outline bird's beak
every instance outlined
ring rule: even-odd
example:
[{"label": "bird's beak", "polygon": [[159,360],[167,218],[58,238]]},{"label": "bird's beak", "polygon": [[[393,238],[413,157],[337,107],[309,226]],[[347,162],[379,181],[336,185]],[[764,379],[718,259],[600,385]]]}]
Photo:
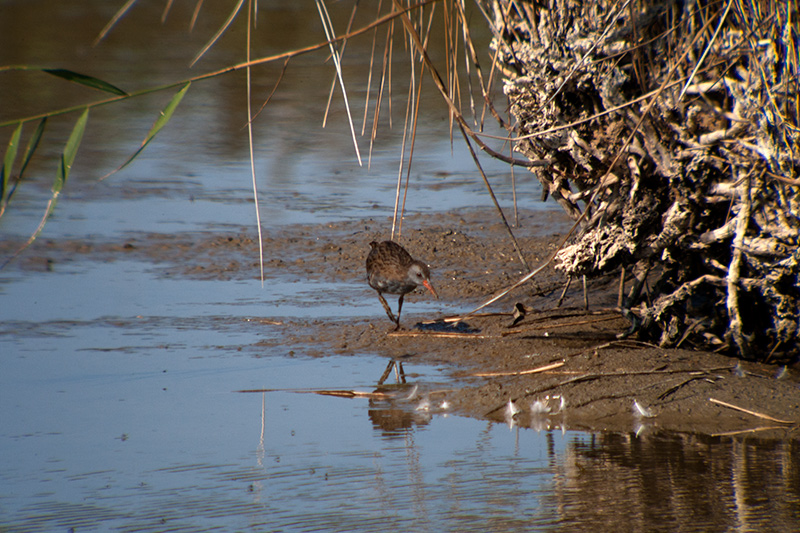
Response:
[{"label": "bird's beak", "polygon": [[423,283],[426,288],[438,299],[439,297],[436,291],[428,280],[424,280]]}]

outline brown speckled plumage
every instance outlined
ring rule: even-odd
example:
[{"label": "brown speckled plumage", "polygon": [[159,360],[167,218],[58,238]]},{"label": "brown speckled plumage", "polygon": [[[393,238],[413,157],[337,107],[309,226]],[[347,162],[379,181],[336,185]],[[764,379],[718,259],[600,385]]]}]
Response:
[{"label": "brown speckled plumage", "polygon": [[[430,274],[428,267],[423,263],[412,258],[408,252],[400,245],[392,241],[374,242],[370,242],[371,250],[366,261],[367,276],[369,285],[378,292],[379,298],[388,316],[396,325],[397,330],[400,326],[400,316],[404,295],[412,291],[419,285],[425,286],[437,299],[438,295],[429,280]],[[397,317],[394,316],[382,293],[399,294],[399,304]]]}]

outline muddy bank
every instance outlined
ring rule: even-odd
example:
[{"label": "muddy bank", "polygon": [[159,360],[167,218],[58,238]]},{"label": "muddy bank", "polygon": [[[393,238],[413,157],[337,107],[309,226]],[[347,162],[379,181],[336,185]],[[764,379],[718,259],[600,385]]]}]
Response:
[{"label": "muddy bank", "polygon": [[[371,240],[387,238],[388,220],[379,218],[312,226],[285,227],[264,235],[266,285],[304,279],[350,282],[361,297],[375,301],[371,314],[356,320],[254,320],[242,326],[264,328],[265,340],[240,350],[255,354],[277,343],[297,352],[311,355],[376,353],[402,361],[411,373],[414,363],[439,364],[449,369],[456,386],[448,384],[443,394],[454,412],[474,417],[505,421],[509,399],[521,410],[513,418],[522,426],[627,431],[655,428],[712,435],[734,433],[764,437],[798,438],[800,414],[800,370],[737,360],[707,352],[667,349],[616,337],[630,326],[614,312],[618,287],[617,279],[595,279],[588,283],[589,311],[584,310],[581,284],[573,284],[560,307],[556,306],[563,287],[562,276],[550,269],[503,300],[457,325],[415,311],[415,303],[430,296],[418,292],[407,296],[403,317],[404,330],[395,333],[374,294],[364,281],[364,262]],[[416,216],[406,224],[401,242],[418,258],[432,264],[432,279],[443,301],[472,309],[493,292],[512,283],[526,272],[504,229],[491,211]],[[77,258],[110,261],[124,258],[152,262],[162,276],[223,281],[259,278],[257,238],[250,227],[224,233],[176,234],[132,234],[124,242],[40,241],[7,268],[47,271]],[[546,259],[569,226],[563,215],[557,212],[523,213],[517,237],[531,267]],[[524,317],[513,316],[515,303],[528,309]],[[16,243],[3,243],[0,250],[5,255]],[[758,413],[748,414],[728,404]],[[550,371],[533,372],[549,365]]]}]

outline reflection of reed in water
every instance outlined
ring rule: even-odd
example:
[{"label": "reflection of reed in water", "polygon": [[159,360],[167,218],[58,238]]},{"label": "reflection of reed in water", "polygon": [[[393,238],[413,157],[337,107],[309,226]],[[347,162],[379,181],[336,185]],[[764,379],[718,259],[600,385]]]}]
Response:
[{"label": "reflection of reed in water", "polygon": [[670,435],[654,433],[638,439],[631,434],[599,434],[576,438],[567,448],[563,462],[557,464],[553,496],[557,501],[553,506],[561,510],[560,523],[589,525],[593,531],[647,531],[661,528],[672,531],[721,531],[725,530],[766,531],[796,531],[800,508],[800,445],[791,441],[763,441],[743,442],[736,440],[721,442],[717,438],[686,435]]}]

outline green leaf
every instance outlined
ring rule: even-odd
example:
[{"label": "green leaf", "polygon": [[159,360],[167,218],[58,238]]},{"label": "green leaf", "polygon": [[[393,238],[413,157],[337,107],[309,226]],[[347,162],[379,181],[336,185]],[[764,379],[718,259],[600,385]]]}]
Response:
[{"label": "green leaf", "polygon": [[127,96],[127,93],[121,89],[111,84],[97,78],[78,73],[65,69],[42,68],[42,71],[69,81],[73,82],[106,92],[121,96]]},{"label": "green leaf", "polygon": [[74,161],[84,133],[89,113],[88,106],[78,119],[66,144],[62,153],[58,171],[52,190],[55,195],[59,193],[65,184]]},{"label": "green leaf", "polygon": [[99,179],[102,180],[123,169],[135,159],[144,149],[149,143],[169,121],[191,85],[191,82],[187,82],[173,97],[164,109],[160,113],[140,146],[134,154],[129,157],[126,161],[114,170]]},{"label": "green leaf", "polygon": [[[85,130],[88,119],[89,110],[88,106],[78,119],[62,152],[58,172],[53,185],[51,198],[37,228],[25,243],[10,257],[0,265],[1,270],[36,240],[43,230],[46,223],[54,211],[61,191],[67,179]],[[26,166],[43,133],[45,123],[44,118],[40,123],[33,137],[29,142],[25,157]]]},{"label": "green leaf", "polygon": [[43,135],[47,121],[47,117],[43,117],[39,123],[34,133],[28,142],[23,158],[18,177],[17,184],[22,180],[23,174],[27,167],[35,151],[36,150]]},{"label": "green leaf", "polygon": [[[24,173],[42,137],[46,123],[47,118],[45,117],[39,123],[33,135],[29,140],[25,150],[19,172],[13,186],[8,190],[8,183],[10,176],[10,170],[13,163],[13,159],[7,151],[4,163],[3,182],[3,191],[4,196],[0,194],[0,215],[1,217],[7,205],[23,178]],[[9,144],[9,152],[14,141],[13,140]]]},{"label": "green leaf", "polygon": [[3,160],[2,169],[2,174],[0,184],[0,214],[4,210],[7,200],[8,185],[14,163],[16,158],[23,125],[21,121],[12,134]]},{"label": "green leaf", "polygon": [[187,82],[171,100],[158,117],[148,133],[142,147],[148,143],[166,124],[170,119],[188,90],[192,82]]}]

